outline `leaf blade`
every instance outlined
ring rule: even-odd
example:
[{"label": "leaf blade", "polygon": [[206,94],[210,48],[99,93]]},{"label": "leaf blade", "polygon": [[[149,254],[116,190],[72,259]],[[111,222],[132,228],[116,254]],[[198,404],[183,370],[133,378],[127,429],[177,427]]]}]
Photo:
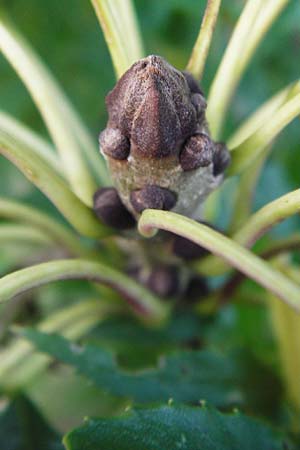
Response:
[{"label": "leaf blade", "polygon": [[81,450],[85,448],[92,450],[139,450],[143,448],[150,450],[173,449],[179,448],[187,450],[213,450],[217,449],[228,450],[265,450],[269,448],[276,450],[282,450],[282,437],[268,427],[255,420],[240,414],[228,415],[220,413],[212,408],[196,408],[179,406],[162,406],[155,408],[132,410],[119,417],[110,419],[89,419],[86,424],[66,435],[63,442],[68,450]]},{"label": "leaf blade", "polygon": [[171,398],[176,401],[195,403],[203,398],[216,406],[224,407],[243,403],[245,400],[243,390],[243,377],[238,364],[234,359],[212,351],[178,351],[160,358],[158,363],[155,367],[136,371],[128,371],[118,365],[112,352],[103,349],[98,345],[90,345],[76,346],[62,337],[54,334],[48,335],[32,329],[24,329],[20,333],[36,346],[37,350],[53,357],[66,364],[70,365],[101,389],[107,390],[112,394],[122,397],[128,397],[139,403],[163,401],[167,401]]}]

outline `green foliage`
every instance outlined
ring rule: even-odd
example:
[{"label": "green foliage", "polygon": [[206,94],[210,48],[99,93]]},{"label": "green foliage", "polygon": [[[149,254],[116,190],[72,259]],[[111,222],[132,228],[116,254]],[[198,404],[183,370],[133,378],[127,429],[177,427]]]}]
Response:
[{"label": "green foliage", "polygon": [[32,403],[26,397],[20,396],[14,399],[0,414],[0,450],[63,450],[63,446],[61,443],[61,439],[48,425]]},{"label": "green foliage", "polygon": [[[147,54],[160,54],[181,70],[187,65],[206,5],[206,0],[135,0],[143,42],[140,43],[128,0],[91,0],[100,18],[103,10],[108,28],[101,34],[89,0],[3,1],[0,12],[5,11],[46,64],[45,68],[25,49],[25,63],[6,42],[8,57],[20,73],[45,117],[49,135],[26,91],[0,54],[0,91],[2,114],[0,151],[20,168],[23,174],[1,157],[0,162],[0,269],[2,277],[0,283],[0,394],[0,450],[155,450],[180,448],[190,450],[294,450],[291,437],[299,441],[299,372],[297,348],[300,324],[298,316],[286,307],[287,324],[278,316],[274,335],[285,344],[279,346],[272,335],[269,312],[279,300],[269,303],[269,295],[255,284],[233,272],[232,265],[298,308],[299,303],[298,266],[291,269],[286,260],[264,261],[255,255],[265,248],[264,243],[277,248],[275,236],[296,229],[300,222],[296,216],[248,251],[243,248],[281,220],[299,211],[297,191],[281,198],[247,220],[252,210],[294,189],[299,180],[299,121],[282,132],[261,176],[253,203],[251,193],[261,168],[254,157],[275,135],[299,113],[299,97],[283,97],[279,110],[273,105],[266,120],[257,120],[256,134],[240,145],[235,163],[239,169],[249,163],[243,187],[235,179],[225,185],[211,214],[224,232],[233,206],[237,209],[244,200],[246,225],[236,226],[237,233],[228,239],[202,225],[194,225],[187,234],[188,220],[156,211],[159,220],[155,224],[163,229],[170,220],[170,230],[208,247],[217,255],[191,265],[170,257],[170,248],[155,240],[127,239],[99,225],[90,207],[94,188],[87,181],[92,174],[106,182],[108,175],[97,153],[97,136],[106,119],[104,97],[116,82],[104,39],[105,34],[118,73],[145,48]],[[288,4],[258,50],[235,94],[226,118],[222,139],[227,140],[247,116],[269,98],[299,78],[299,30],[300,10],[298,0],[250,1],[255,6]],[[244,2],[223,2],[201,85],[207,94]],[[148,267],[162,250],[162,262],[176,265],[180,272],[180,295],[164,300],[130,275],[140,263],[146,277]],[[197,272],[209,276],[207,297],[188,291],[189,277],[195,277]],[[40,285],[61,278],[84,278],[84,282],[59,281],[50,286]],[[12,321],[25,327],[12,334],[8,332]],[[147,234],[153,224],[146,220],[144,215],[143,231]],[[47,194],[50,201],[30,185],[25,177]],[[232,194],[237,191],[241,193],[235,204]],[[110,236],[100,241],[101,229]],[[224,268],[220,255],[231,265]],[[283,433],[275,431],[267,423],[277,426]],[[65,218],[76,230],[65,226]],[[121,51],[126,60],[117,61]],[[202,60],[196,60],[200,74]],[[213,277],[228,270],[222,278]],[[6,112],[22,121],[17,123]],[[64,214],[61,218],[53,203]],[[221,77],[221,92],[226,93]],[[82,258],[77,263],[69,256]],[[299,248],[299,236],[293,245]],[[88,126],[81,125],[80,115]],[[46,65],[54,75],[49,77]],[[87,165],[81,167],[81,156]],[[78,198],[83,193],[84,205]],[[232,54],[239,62],[240,54]],[[34,293],[26,291],[38,286]],[[66,433],[63,445],[60,436]],[[237,406],[243,413],[234,412]]]},{"label": "green foliage", "polygon": [[169,355],[160,357],[156,368],[133,372],[129,372],[119,367],[112,353],[104,350],[100,347],[91,345],[82,346],[76,345],[58,335],[49,335],[33,330],[28,329],[24,331],[24,336],[34,343],[37,349],[52,356],[63,362],[76,368],[80,374],[84,375],[99,387],[119,396],[127,396],[139,403],[161,401],[166,401],[171,398],[177,401],[196,403],[200,399],[204,399],[218,406],[227,406],[241,402],[243,395],[239,386],[239,371],[234,362],[218,353],[206,351],[188,352],[179,352]]},{"label": "green foliage", "polygon": [[203,407],[161,406],[156,408],[130,410],[122,416],[111,419],[90,419],[80,428],[76,429],[64,438],[64,442],[68,450],[120,450],[138,450],[142,449],[153,450],[169,449],[202,450],[212,450],[216,449],[229,450],[264,450],[268,449],[277,450],[284,448],[290,448],[286,439],[281,435],[273,431],[268,427],[239,413],[229,414],[222,414],[211,408]]}]

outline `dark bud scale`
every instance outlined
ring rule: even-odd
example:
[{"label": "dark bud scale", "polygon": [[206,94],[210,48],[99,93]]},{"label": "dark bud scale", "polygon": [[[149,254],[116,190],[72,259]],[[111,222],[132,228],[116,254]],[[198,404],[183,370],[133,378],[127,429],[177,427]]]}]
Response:
[{"label": "dark bud scale", "polygon": [[99,141],[100,147],[105,149],[105,153],[109,156],[116,159],[121,160],[127,159],[129,155],[130,150],[130,146],[129,139],[121,133],[119,129],[110,128],[106,128],[99,136]]},{"label": "dark bud scale", "polygon": [[[198,205],[202,203],[209,193],[222,182],[222,174],[230,160],[228,152],[224,145],[215,143],[211,140],[205,117],[206,100],[196,80],[187,72],[178,71],[161,57],[152,55],[137,62],[122,76],[114,88],[107,96],[106,103],[109,117],[106,129],[102,132],[99,139],[101,150],[107,160],[114,183],[120,197],[113,197],[119,211],[116,217],[122,214],[125,222],[123,204],[137,219],[145,208],[172,210],[192,217]],[[112,217],[110,201],[109,206],[103,204],[97,209],[99,217],[105,216],[106,223],[113,220],[116,227],[118,220],[106,218]]]},{"label": "dark bud scale", "polygon": [[194,170],[200,167],[205,167],[212,163],[211,162],[213,157],[213,149],[214,151],[213,143],[207,135],[201,133],[194,135],[188,139],[180,155],[179,159],[181,166],[184,171]]},{"label": "dark bud scale", "polygon": [[178,257],[183,259],[187,261],[191,260],[195,260],[203,257],[208,255],[209,252],[204,248],[187,239],[180,236],[176,236],[173,241],[172,246],[173,253]]},{"label": "dark bud scale", "polygon": [[134,279],[144,285],[154,293],[159,296],[163,298],[168,298],[172,297],[177,296],[180,290],[180,285],[178,269],[175,266],[159,264],[145,271],[141,267],[137,266],[131,268],[126,272]]},{"label": "dark bud scale", "polygon": [[231,161],[230,153],[227,150],[226,146],[222,143],[218,143],[217,145],[216,143],[213,159],[214,166],[213,171],[214,176],[219,176],[217,175],[222,174],[229,165]]},{"label": "dark bud scale", "polygon": [[130,213],[125,207],[121,201],[118,193],[115,188],[100,188],[94,195],[94,211],[98,218],[102,221],[107,225],[114,228],[119,229],[125,229],[132,228],[136,222],[134,218]]},{"label": "dark bud scale", "polygon": [[130,196],[131,203],[134,209],[138,213],[142,213],[143,210],[147,209],[151,209],[170,210],[175,205],[176,201],[176,194],[167,189],[158,186],[152,185],[146,185],[143,189],[133,191]]},{"label": "dark bud scale", "polygon": [[152,270],[149,277],[147,281],[147,287],[153,292],[163,298],[175,296],[179,290],[179,281],[178,272],[176,267],[170,266],[160,266],[153,269]]}]

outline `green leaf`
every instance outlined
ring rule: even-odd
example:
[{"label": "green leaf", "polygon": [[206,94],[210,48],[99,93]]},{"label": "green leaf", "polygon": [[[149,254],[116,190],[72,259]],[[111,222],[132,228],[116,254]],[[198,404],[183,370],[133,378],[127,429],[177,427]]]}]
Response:
[{"label": "green leaf", "polygon": [[1,450],[63,450],[63,446],[60,441],[60,437],[50,428],[31,402],[24,397],[17,397],[0,415],[0,446]]},{"label": "green leaf", "polygon": [[171,318],[163,328],[149,328],[144,326],[134,318],[130,316],[126,317],[123,314],[116,317],[111,317],[102,323],[88,335],[88,342],[98,344],[116,354],[119,362],[124,368],[131,369],[136,369],[148,367],[155,365],[159,356],[167,352],[174,351],[179,347],[183,350],[197,347],[201,344],[208,322],[191,312],[180,310],[179,312],[174,311]]},{"label": "green leaf", "polygon": [[[42,354],[37,355],[33,345],[23,339],[15,339],[6,345],[0,352],[0,388],[7,392],[14,392],[29,384],[32,380],[43,372],[48,365],[50,358]],[[81,338],[106,317],[113,310],[111,306],[104,302],[100,302],[99,299],[95,300],[84,299],[78,303],[72,305],[58,310],[51,314],[48,314],[47,318],[39,322],[37,325],[40,330],[46,332],[57,332],[61,333],[69,339],[74,340]]]},{"label": "green leaf", "polygon": [[110,419],[90,419],[80,428],[74,430],[64,437],[64,443],[68,450],[157,450],[168,449],[173,450],[177,449],[188,450],[220,450],[282,450],[285,443],[281,435],[259,422],[242,414],[222,414],[212,408],[179,406],[162,406],[155,408],[130,410],[122,416]]},{"label": "green leaf", "polygon": [[216,352],[208,351],[182,351],[159,358],[157,367],[134,372],[125,370],[118,365],[112,353],[95,345],[77,346],[59,335],[42,333],[32,329],[26,329],[23,333],[40,351],[44,352],[77,369],[79,373],[87,377],[102,389],[106,389],[117,396],[130,397],[139,402],[167,401],[171,398],[177,401],[194,402],[204,399],[218,406],[227,406],[240,403],[244,400],[241,388],[242,380],[239,380],[239,369],[235,361]]}]

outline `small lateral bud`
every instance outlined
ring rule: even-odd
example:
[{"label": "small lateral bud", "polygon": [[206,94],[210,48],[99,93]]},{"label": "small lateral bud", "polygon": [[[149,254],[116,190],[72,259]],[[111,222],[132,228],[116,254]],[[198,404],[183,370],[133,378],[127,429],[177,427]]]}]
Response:
[{"label": "small lateral bud", "polygon": [[125,160],[128,156],[130,151],[130,144],[128,138],[122,134],[120,130],[116,128],[107,128],[99,135],[99,142],[101,149],[105,155],[109,156],[115,159],[121,160]]},{"label": "small lateral bud", "polygon": [[196,109],[197,117],[201,117],[204,113],[207,106],[207,104],[205,98],[199,93],[194,93],[196,94],[192,94],[191,99],[192,103]]},{"label": "small lateral bud", "polygon": [[213,157],[213,147],[212,142],[208,136],[204,134],[200,133],[193,136],[186,142],[180,155],[180,163],[183,170],[186,171],[194,170],[200,167],[205,167],[209,165],[212,161]]},{"label": "small lateral bud", "polygon": [[151,209],[170,210],[175,206],[176,202],[176,194],[169,190],[155,185],[145,185],[142,189],[133,191],[130,196],[130,200],[133,207],[137,213],[142,213],[143,210],[147,209]]},{"label": "small lateral bud", "polygon": [[147,281],[147,285],[150,290],[156,294],[162,297],[171,297],[177,294],[179,290],[179,283],[178,272],[176,268],[172,266],[160,266],[153,269],[152,270],[149,277]]},{"label": "small lateral bud", "polygon": [[125,229],[131,228],[136,224],[135,220],[128,210],[125,207],[121,201],[119,196],[115,188],[100,188],[94,195],[94,204],[93,208],[95,213],[97,217],[101,220],[107,225],[120,230]]},{"label": "small lateral bud", "polygon": [[231,157],[229,152],[225,144],[221,143],[216,143],[218,144],[215,144],[213,160],[213,175],[216,176],[223,173],[229,165],[231,161]]},{"label": "small lateral bud", "polygon": [[180,236],[176,236],[174,239],[172,248],[175,255],[185,260],[195,260],[203,257],[208,255],[209,252],[204,248],[187,239]]},{"label": "small lateral bud", "polygon": [[183,74],[187,82],[191,92],[194,93],[198,93],[204,96],[203,92],[200,87],[197,81],[190,72],[186,71],[182,71]]}]

